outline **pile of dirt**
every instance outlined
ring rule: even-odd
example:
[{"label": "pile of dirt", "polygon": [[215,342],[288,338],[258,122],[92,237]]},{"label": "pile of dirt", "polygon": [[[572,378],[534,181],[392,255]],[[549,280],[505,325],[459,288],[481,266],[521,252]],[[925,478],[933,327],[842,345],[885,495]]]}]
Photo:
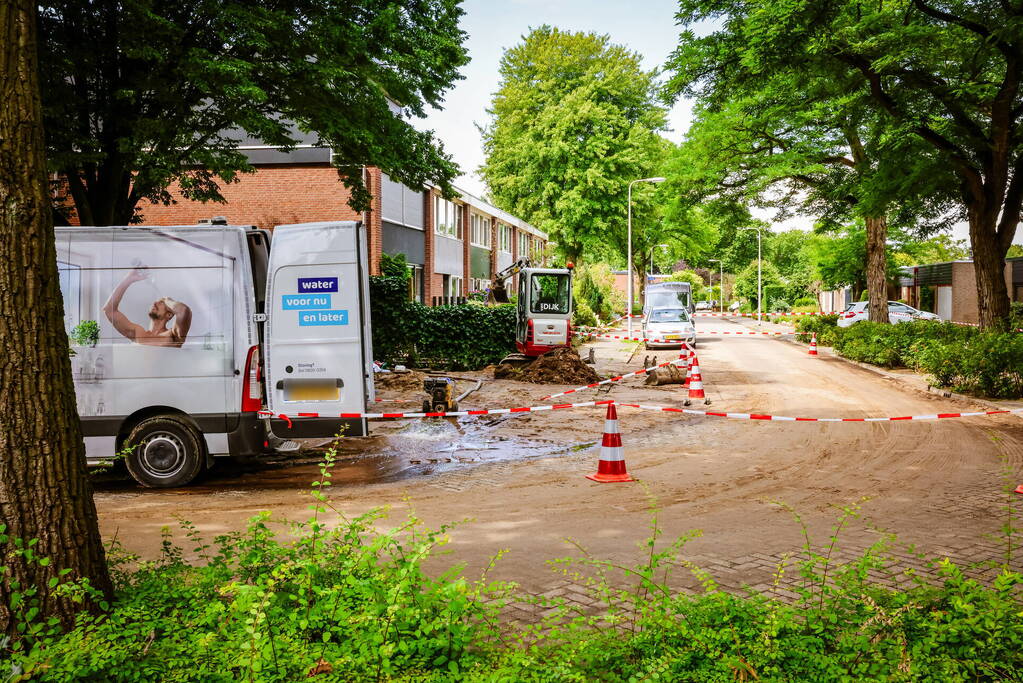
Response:
[{"label": "pile of dirt", "polygon": [[396,391],[404,393],[423,392],[423,382],[426,377],[423,373],[415,371],[408,371],[406,372],[382,372],[374,373],[375,386],[379,389],[384,389]]},{"label": "pile of dirt", "polygon": [[524,367],[518,368],[499,366],[495,369],[495,379],[505,378],[539,384],[586,384],[599,381],[600,377],[592,367],[584,362],[576,351],[570,348],[559,348],[545,354]]}]

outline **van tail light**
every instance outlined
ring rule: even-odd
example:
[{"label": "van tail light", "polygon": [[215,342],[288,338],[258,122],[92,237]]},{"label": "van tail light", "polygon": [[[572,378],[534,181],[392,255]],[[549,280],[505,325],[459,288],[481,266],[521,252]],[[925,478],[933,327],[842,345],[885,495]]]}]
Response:
[{"label": "van tail light", "polygon": [[567,321],[566,326],[566,344],[571,345],[573,330],[571,321]]},{"label": "van tail light", "polygon": [[260,359],[259,346],[253,346],[248,350],[242,387],[241,412],[256,412],[262,409],[262,401],[263,397],[261,381]]},{"label": "van tail light", "polygon": [[533,343],[534,339],[534,321],[530,318],[527,322],[526,343]]}]

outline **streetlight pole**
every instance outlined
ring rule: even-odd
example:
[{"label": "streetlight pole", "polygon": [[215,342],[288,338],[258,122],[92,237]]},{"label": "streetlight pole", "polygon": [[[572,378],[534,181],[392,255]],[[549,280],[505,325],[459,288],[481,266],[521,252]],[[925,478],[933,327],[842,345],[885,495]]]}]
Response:
[{"label": "streetlight pole", "polygon": [[758,238],[758,295],[757,322],[758,326],[761,326],[762,312],[762,249],[761,245],[762,241],[762,229],[759,227],[749,227],[747,228],[740,228],[740,230],[756,230]]},{"label": "streetlight pole", "polygon": [[719,280],[719,312],[723,314],[724,309],[723,304],[724,295],[723,294],[723,260],[719,259],[709,259],[710,262],[718,262],[720,267]]},{"label": "streetlight pole", "polygon": [[627,312],[627,321],[628,337],[632,336],[633,285],[632,265],[631,220],[631,196],[633,183],[642,182],[660,183],[666,180],[662,177],[654,177],[650,178],[638,179],[629,182],[628,187],[627,214]]}]

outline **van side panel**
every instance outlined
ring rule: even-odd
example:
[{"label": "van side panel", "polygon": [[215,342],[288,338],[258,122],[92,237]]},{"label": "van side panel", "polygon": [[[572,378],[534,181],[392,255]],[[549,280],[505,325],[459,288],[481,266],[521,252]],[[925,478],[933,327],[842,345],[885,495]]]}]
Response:
[{"label": "van side panel", "polygon": [[[255,333],[250,327],[252,290],[242,228],[181,228],[118,227],[57,229],[59,281],[65,304],[65,321],[69,333],[80,332],[72,362],[78,408],[87,437],[114,436],[125,418],[147,408],[176,410],[193,417],[204,431],[227,432],[238,426],[241,378],[235,374]],[[221,453],[223,439],[214,439],[207,443]],[[90,339],[89,328],[97,331]]]}]

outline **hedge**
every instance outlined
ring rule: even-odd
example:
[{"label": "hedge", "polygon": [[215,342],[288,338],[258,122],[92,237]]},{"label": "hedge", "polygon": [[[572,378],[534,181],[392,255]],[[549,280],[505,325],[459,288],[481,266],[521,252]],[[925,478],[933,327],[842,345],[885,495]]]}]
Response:
[{"label": "hedge", "polygon": [[515,350],[515,307],[511,304],[491,307],[476,304],[430,307],[407,299],[407,280],[402,278],[374,276],[370,278],[371,321],[375,360],[396,364],[403,363],[420,367],[439,367],[456,370],[475,369],[497,362]]},{"label": "hedge", "polygon": [[888,324],[863,321],[846,328],[837,328],[837,316],[815,316],[797,322],[798,339],[808,341],[811,333],[816,332],[819,344],[833,347],[841,355],[850,359],[889,368],[906,367],[928,374],[935,385],[994,398],[1018,398],[1023,396],[1023,333],[983,331],[975,328],[940,322],[916,321],[910,323]]}]

